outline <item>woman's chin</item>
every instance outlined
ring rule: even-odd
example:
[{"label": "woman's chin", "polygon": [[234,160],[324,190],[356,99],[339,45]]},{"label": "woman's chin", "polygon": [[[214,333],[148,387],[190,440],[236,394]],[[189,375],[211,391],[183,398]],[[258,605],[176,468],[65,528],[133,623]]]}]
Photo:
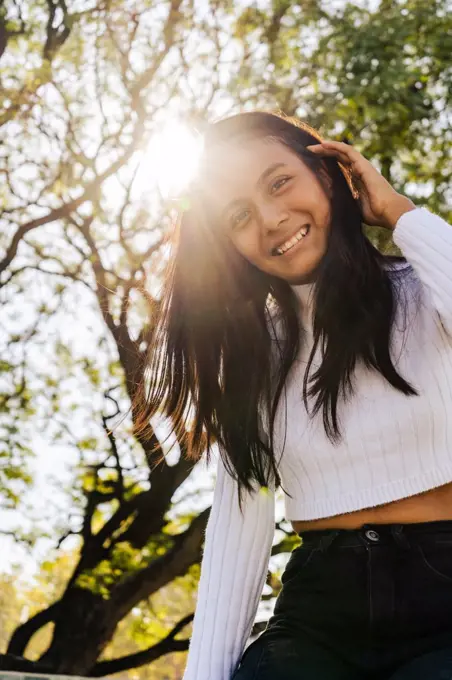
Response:
[{"label": "woman's chin", "polygon": [[291,262],[289,267],[289,263],[284,267],[279,268],[278,277],[286,281],[292,285],[299,285],[313,283],[316,279],[316,271],[318,263],[317,261],[309,266],[304,259],[304,262],[295,261]]}]

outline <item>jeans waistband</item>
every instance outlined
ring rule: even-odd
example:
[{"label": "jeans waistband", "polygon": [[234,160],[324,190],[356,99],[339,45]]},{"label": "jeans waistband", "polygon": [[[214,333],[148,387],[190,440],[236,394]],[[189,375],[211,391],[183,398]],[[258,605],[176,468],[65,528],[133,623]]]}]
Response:
[{"label": "jeans waistband", "polygon": [[449,535],[452,544],[452,519],[428,522],[403,524],[399,523],[389,524],[365,524],[355,529],[332,529],[304,531],[299,534],[305,546],[324,550],[334,543],[336,546],[349,547],[359,547],[365,545],[373,545],[395,543],[402,547],[409,548],[412,543],[435,538],[439,535]]}]

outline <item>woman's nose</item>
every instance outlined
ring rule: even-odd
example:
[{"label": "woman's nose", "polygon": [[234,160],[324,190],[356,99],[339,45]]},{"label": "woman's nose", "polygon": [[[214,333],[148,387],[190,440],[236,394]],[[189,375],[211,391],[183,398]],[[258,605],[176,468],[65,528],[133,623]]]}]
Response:
[{"label": "woman's nose", "polygon": [[289,219],[288,211],[284,207],[276,205],[267,204],[261,208],[261,213],[262,225],[267,233],[279,230]]}]

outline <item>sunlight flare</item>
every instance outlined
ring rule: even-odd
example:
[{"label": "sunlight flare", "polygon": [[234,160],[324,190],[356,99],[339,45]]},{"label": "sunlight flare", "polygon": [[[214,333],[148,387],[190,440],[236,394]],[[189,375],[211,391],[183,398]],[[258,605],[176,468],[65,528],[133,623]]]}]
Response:
[{"label": "sunlight flare", "polygon": [[151,186],[157,188],[162,198],[166,200],[180,196],[188,185],[195,175],[199,162],[203,146],[201,135],[197,135],[185,124],[178,120],[174,120],[164,125],[161,130],[152,136],[148,145],[144,152],[134,184],[135,191],[143,195]]}]

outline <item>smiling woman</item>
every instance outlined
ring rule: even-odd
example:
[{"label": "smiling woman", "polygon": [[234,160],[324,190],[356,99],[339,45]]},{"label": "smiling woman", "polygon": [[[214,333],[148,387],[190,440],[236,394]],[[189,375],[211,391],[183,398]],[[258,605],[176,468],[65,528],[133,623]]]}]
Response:
[{"label": "smiling woman", "polygon": [[314,171],[291,149],[275,139],[261,138],[232,141],[225,148],[222,144],[218,151],[213,153],[207,174],[201,175],[199,183],[203,185],[208,184],[212,197],[212,207],[234,246],[240,254],[261,271],[285,280],[292,284],[301,284],[314,280],[316,269],[326,252],[331,218],[329,197]]},{"label": "smiling woman", "polygon": [[[397,192],[358,150],[334,140],[318,146],[319,134],[307,124],[269,113],[253,112],[227,118],[207,128],[199,170],[189,188],[190,205],[181,218],[150,353],[148,393],[140,385],[135,412],[143,406],[135,431],[139,437],[160,408],[168,415],[191,460],[196,461],[217,441],[220,455],[213,503],[208,523],[196,612],[185,680],[423,680],[450,677],[452,582],[452,419],[452,228],[441,219]],[[273,615],[264,633],[243,653],[265,580],[274,532],[275,492],[282,487],[286,517],[304,540],[287,565]],[[365,236],[363,223],[392,229],[403,257],[383,256]],[[421,663],[406,663],[422,654]]]}]

